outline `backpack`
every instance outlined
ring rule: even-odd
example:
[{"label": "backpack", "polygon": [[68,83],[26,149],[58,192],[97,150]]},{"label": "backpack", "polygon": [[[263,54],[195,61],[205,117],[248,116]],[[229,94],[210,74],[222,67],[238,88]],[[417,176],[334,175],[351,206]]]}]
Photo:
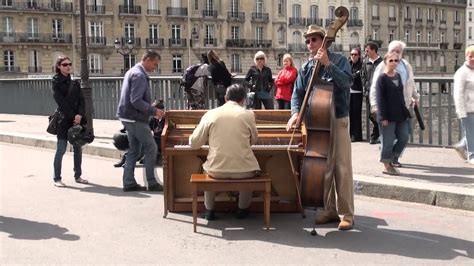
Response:
[{"label": "backpack", "polygon": [[181,80],[180,87],[181,87],[186,91],[187,91],[191,88],[198,78],[200,78],[195,75],[196,72],[202,64],[197,64],[190,66],[185,70]]}]

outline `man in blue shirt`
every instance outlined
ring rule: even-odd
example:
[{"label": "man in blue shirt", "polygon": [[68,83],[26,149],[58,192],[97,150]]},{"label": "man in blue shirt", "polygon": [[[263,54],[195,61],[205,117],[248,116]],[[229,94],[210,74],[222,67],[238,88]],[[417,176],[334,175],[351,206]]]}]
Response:
[{"label": "man in blue shirt", "polygon": [[153,71],[158,65],[160,61],[160,55],[154,51],[148,50],[144,54],[140,63],[138,63],[127,72],[124,77],[119,104],[117,110],[117,116],[124,126],[127,133],[129,145],[128,155],[124,166],[123,181],[123,192],[144,190],[147,188],[138,185],[134,177],[135,164],[141,147],[143,147],[144,156],[144,163],[149,191],[163,191],[162,187],[157,181],[154,174],[154,169],[156,160],[157,146],[155,142],[149,126],[150,117],[154,116],[159,119],[164,117],[164,111],[155,107],[152,105],[151,92],[149,85],[149,77],[147,73]]},{"label": "man in blue shirt", "polygon": [[[325,30],[315,25],[310,25],[308,31],[304,33],[305,41],[311,56],[308,62],[304,64],[298,72],[298,76],[295,82],[291,102],[291,111],[292,115],[287,124],[287,130],[290,130],[296,122],[305,93],[306,88],[312,74],[313,69],[317,60],[322,64],[318,76],[321,80],[325,80],[334,84],[333,93],[333,102],[335,106],[335,118],[331,140],[331,149],[334,159],[328,161],[327,168],[331,174],[326,175],[324,183],[327,184],[324,189],[324,209],[317,212],[316,217],[316,224],[323,224],[337,221],[339,230],[347,230],[352,229],[354,221],[353,181],[351,157],[351,145],[348,127],[349,127],[349,112],[350,90],[352,83],[352,76],[350,64],[346,58],[340,54],[332,53],[322,47],[323,39],[325,35]],[[337,192],[337,202],[335,197]]]}]

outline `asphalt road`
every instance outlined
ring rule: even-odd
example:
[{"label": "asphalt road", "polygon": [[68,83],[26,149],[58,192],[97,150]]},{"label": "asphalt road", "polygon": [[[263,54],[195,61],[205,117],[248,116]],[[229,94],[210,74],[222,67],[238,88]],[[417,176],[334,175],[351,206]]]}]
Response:
[{"label": "asphalt road", "polygon": [[[121,192],[121,169],[113,168],[114,159],[85,155],[83,161],[83,177],[89,179],[91,185],[74,184],[72,174],[72,153],[66,153],[63,163],[63,179],[69,188],[56,188],[52,186],[52,159],[55,151],[21,146],[0,144],[0,264],[236,264],[372,264],[474,264],[474,213],[470,212],[410,203],[356,196],[356,225],[354,230],[341,232],[336,229],[337,223],[317,227],[318,236],[310,236],[313,214],[310,210],[306,219],[295,213],[272,215],[271,222],[273,229],[268,232],[263,230],[263,214],[252,214],[250,218],[242,221],[234,219],[231,214],[218,213],[220,220],[209,223],[199,218],[198,234],[193,233],[190,213],[170,213],[167,219],[163,219],[163,197],[161,193]],[[142,183],[140,170],[137,180]]]}]

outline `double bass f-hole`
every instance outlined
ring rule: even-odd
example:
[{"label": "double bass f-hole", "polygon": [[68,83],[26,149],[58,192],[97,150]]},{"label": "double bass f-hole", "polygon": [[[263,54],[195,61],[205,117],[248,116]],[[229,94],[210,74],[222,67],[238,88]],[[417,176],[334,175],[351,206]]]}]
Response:
[{"label": "double bass f-hole", "polygon": [[[309,81],[305,89],[305,95],[301,104],[300,108],[287,151],[291,167],[297,188],[298,204],[304,218],[304,211],[303,207],[318,207],[323,206],[324,182],[324,177],[327,169],[328,161],[328,155],[330,154],[331,122],[334,112],[332,104],[332,85],[326,84],[318,87],[318,74],[321,67],[321,63],[316,61]],[[347,8],[340,6],[335,11],[336,19],[328,28],[322,42],[322,48],[327,49],[335,40],[337,32],[348,20],[349,12]],[[305,126],[307,134],[305,143],[303,160],[300,169],[297,170],[292,157],[297,153],[301,153],[296,150],[291,148],[296,130],[300,128],[304,117],[305,119]]]}]

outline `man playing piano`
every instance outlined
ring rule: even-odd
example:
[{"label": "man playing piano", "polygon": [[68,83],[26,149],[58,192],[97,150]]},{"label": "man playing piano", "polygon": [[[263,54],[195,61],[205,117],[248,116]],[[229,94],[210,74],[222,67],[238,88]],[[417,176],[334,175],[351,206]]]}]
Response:
[{"label": "man playing piano", "polygon": [[[291,111],[292,115],[287,124],[287,130],[290,130],[296,122],[305,93],[306,87],[311,77],[313,69],[318,60],[322,65],[318,73],[318,77],[334,84],[334,93],[333,98],[335,106],[335,123],[333,135],[335,138],[332,142],[332,149],[334,153],[334,160],[328,163],[328,169],[333,169],[332,180],[324,181],[333,185],[324,196],[324,209],[317,212],[316,217],[316,224],[323,224],[331,222],[339,222],[338,230],[350,230],[353,226],[354,212],[353,189],[353,180],[351,158],[351,143],[348,129],[349,123],[348,116],[349,112],[350,89],[352,82],[351,68],[347,59],[341,55],[335,53],[331,53],[322,47],[325,30],[315,25],[310,25],[308,31],[304,33],[305,42],[310,53],[311,57],[307,63],[302,66],[298,73],[294,86],[291,102]],[[335,195],[337,192],[337,206]]]},{"label": "man playing piano", "polygon": [[[190,137],[189,138],[189,144],[192,149],[199,149],[208,142],[209,150],[206,162],[202,165],[205,172],[214,178],[230,178],[241,179],[254,177],[260,170],[258,162],[250,146],[256,143],[258,135],[255,118],[253,112],[245,109],[246,93],[246,89],[239,84],[235,84],[228,87],[224,98],[225,104],[217,108],[208,111],[202,118]],[[237,218],[244,219],[248,214],[249,205],[250,207],[252,191],[240,191],[237,215]],[[204,196],[206,212],[204,216],[207,220],[213,220],[216,218],[214,213],[215,197],[215,192],[204,191]]]}]

